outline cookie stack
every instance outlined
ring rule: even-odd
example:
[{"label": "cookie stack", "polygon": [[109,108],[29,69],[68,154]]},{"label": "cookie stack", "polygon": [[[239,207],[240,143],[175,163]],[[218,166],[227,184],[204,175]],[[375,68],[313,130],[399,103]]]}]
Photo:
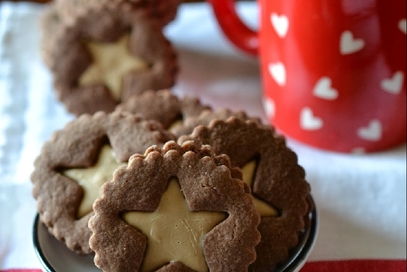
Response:
[{"label": "cookie stack", "polygon": [[[54,22],[52,30],[44,28],[44,57],[54,76],[56,93],[68,110],[78,116],[46,142],[34,163],[35,169],[31,176],[40,219],[52,235],[77,254],[94,254],[95,265],[105,271],[274,271],[278,265],[287,261],[305,229],[309,227],[309,218],[313,205],[303,169],[298,163],[296,154],[286,146],[284,138],[276,134],[274,128],[244,113],[222,109],[216,111],[193,97],[179,98],[166,89],[175,82],[176,58],[171,46],[162,34],[161,28],[173,18],[177,1],[141,0],[99,0],[87,1],[57,0],[47,12],[43,22]],[[126,72],[120,70],[129,57],[120,60],[97,58],[95,51],[106,57],[106,47],[119,57],[121,50],[116,43],[126,44],[130,54],[141,57],[143,69],[137,72],[132,68]],[[102,73],[100,69],[110,65],[114,66],[113,75]]]}]

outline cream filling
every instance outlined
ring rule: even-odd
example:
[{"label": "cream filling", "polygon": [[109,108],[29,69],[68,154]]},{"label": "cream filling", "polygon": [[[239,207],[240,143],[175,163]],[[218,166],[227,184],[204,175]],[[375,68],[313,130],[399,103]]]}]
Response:
[{"label": "cream filling", "polygon": [[177,128],[182,126],[184,122],[182,119],[178,119],[176,120],[169,126],[167,130],[170,132],[174,133],[174,132]]},{"label": "cream filling", "polygon": [[104,183],[112,180],[113,173],[118,167],[122,165],[126,165],[126,163],[119,163],[115,158],[113,151],[109,145],[104,145],[101,150],[96,164],[91,167],[85,168],[74,168],[63,171],[62,174],[77,182],[83,189],[84,193],[82,201],[80,205],[77,213],[77,217],[80,218],[92,211],[92,206],[95,200],[100,197],[101,192],[101,188]]},{"label": "cream filling", "polygon": [[[260,214],[261,217],[274,217],[278,216],[278,213],[275,208],[270,205],[266,202],[262,200],[257,198],[252,194],[251,194],[256,211]],[[243,182],[244,182],[249,185],[250,188],[253,188],[254,174],[256,170],[257,164],[258,163],[254,160],[253,160],[244,165],[241,169],[243,174]]]},{"label": "cream filling", "polygon": [[149,66],[145,61],[130,54],[128,49],[129,35],[125,35],[116,42],[112,43],[101,43],[89,42],[85,44],[93,56],[94,61],[84,72],[79,79],[79,86],[84,86],[99,83],[104,83],[107,87],[116,101],[121,101],[121,95],[122,83],[124,76],[130,72],[147,70]]},{"label": "cream filling", "polygon": [[188,207],[178,182],[176,179],[171,179],[166,190],[162,196],[159,206],[154,212],[141,212],[135,211],[124,213],[124,220],[139,230],[148,237],[148,244],[142,266],[140,271],[152,271],[172,261],[178,261],[191,268],[199,272],[208,271],[201,245],[201,238],[218,224],[226,218],[226,214],[218,212],[209,212],[205,211],[191,212]]}]

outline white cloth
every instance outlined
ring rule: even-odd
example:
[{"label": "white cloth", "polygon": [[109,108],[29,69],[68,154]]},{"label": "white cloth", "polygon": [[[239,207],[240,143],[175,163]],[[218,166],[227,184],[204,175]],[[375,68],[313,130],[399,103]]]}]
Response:
[{"label": "white cloth", "polygon": [[[30,175],[33,169],[33,161],[39,153],[42,145],[50,136],[53,131],[61,128],[73,118],[56,98],[52,90],[50,74],[42,62],[39,49],[40,32],[37,19],[45,7],[37,4],[0,2],[0,270],[10,268],[40,268],[32,243],[32,226],[36,211],[35,202],[31,195]],[[406,259],[406,145],[381,153],[362,155],[348,155],[322,151],[288,140],[288,145],[297,152],[300,164],[305,168],[319,214],[319,236],[309,260],[330,260],[363,258],[380,259]],[[178,95],[194,95],[200,97],[203,103],[219,108],[243,109],[253,116],[264,118],[261,100],[261,83],[259,74],[258,61],[239,52],[222,35],[207,4],[182,4],[177,19],[164,30],[179,53],[180,71],[174,91]],[[239,4],[239,10],[250,24],[255,26],[257,21],[257,6],[253,3]]]}]

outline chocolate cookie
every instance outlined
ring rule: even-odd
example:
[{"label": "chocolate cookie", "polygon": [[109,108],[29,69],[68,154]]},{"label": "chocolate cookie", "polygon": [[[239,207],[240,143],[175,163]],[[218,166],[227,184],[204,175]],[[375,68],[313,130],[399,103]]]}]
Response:
[{"label": "chocolate cookie", "polygon": [[[302,167],[298,165],[296,154],[287,147],[283,137],[277,136],[273,128],[269,126],[262,126],[252,120],[242,120],[231,116],[227,121],[217,120],[212,121],[209,126],[197,126],[191,135],[180,137],[177,143],[192,140],[199,144],[210,144],[216,154],[227,154],[230,158],[233,165],[244,169],[251,168],[252,173],[244,180],[251,185],[252,197],[263,203],[257,207],[261,217],[259,228],[261,235],[261,241],[256,248],[257,258],[254,264],[250,266],[249,271],[273,271],[280,262],[287,260],[290,250],[297,245],[299,236],[309,222],[309,213],[312,208],[309,185],[305,180],[305,173]],[[259,210],[263,206],[276,210],[276,213]]]},{"label": "chocolate cookie", "polygon": [[120,113],[114,113],[108,114],[100,112],[93,115],[83,115],[67,124],[62,130],[55,132],[50,140],[44,144],[41,153],[34,162],[35,169],[31,176],[33,187],[33,195],[37,201],[37,206],[41,221],[47,226],[50,232],[58,239],[65,242],[68,248],[79,253],[90,253],[89,240],[91,233],[87,226],[88,220],[93,215],[92,206],[93,202],[99,195],[100,187],[103,183],[112,179],[112,173],[119,165],[126,164],[130,156],[136,153],[144,153],[146,149],[152,145],[160,145],[173,138],[173,135],[166,132],[158,122],[152,121],[145,121],[135,115]]},{"label": "chocolate cookie", "polygon": [[41,49],[41,54],[44,62],[49,68],[52,63],[52,51],[55,45],[55,37],[58,36],[54,34],[60,30],[62,22],[54,4],[47,4],[48,6],[44,11],[40,19],[40,25],[42,30],[41,35],[41,41],[42,41],[40,45]]},{"label": "chocolate cookie", "polygon": [[168,90],[151,91],[151,90],[139,95],[134,95],[116,107],[116,111],[133,113],[142,115],[146,119],[156,120],[162,123],[162,126],[178,137],[186,134],[190,134],[197,125],[208,125],[212,120],[217,119],[225,120],[233,116],[242,120],[246,120],[250,119],[261,125],[261,120],[258,118],[252,118],[242,111],[233,111],[226,109],[213,110],[209,106],[203,105],[198,98],[186,96],[182,98],[179,98]]},{"label": "chocolate cookie", "polygon": [[178,7],[182,1],[182,0],[116,0],[54,0],[55,5],[56,4],[60,14],[67,23],[71,23],[73,18],[77,16],[82,13],[86,13],[89,8],[90,7],[99,5],[103,2],[125,2],[131,5],[136,8],[142,8],[149,11],[150,15],[155,18],[159,21],[162,27],[166,25],[174,19],[177,13]]},{"label": "chocolate cookie", "polygon": [[189,134],[193,131],[196,126],[202,125],[206,126],[210,124],[214,120],[225,120],[231,117],[234,117],[244,121],[251,120],[257,124],[262,125],[261,119],[253,117],[249,117],[244,111],[234,111],[224,108],[222,108],[215,111],[211,109],[207,109],[202,111],[199,115],[190,115],[186,117],[181,126],[174,127],[171,132],[178,136]]},{"label": "chocolate cookie", "polygon": [[198,146],[189,141],[180,146],[171,140],[162,147],[150,147],[143,156],[138,154],[131,157],[127,167],[121,167],[115,172],[113,181],[104,184],[102,196],[94,204],[95,215],[89,220],[89,227],[93,233],[89,244],[95,252],[95,264],[104,271],[247,271],[248,265],[255,260],[255,246],[260,238],[257,228],[260,218],[253,205],[248,186],[241,181],[241,172],[236,168],[231,168],[229,158],[225,155],[215,156],[209,146]]},{"label": "chocolate cookie", "polygon": [[185,131],[192,132],[193,128],[188,127],[188,129],[184,127],[185,121],[196,116],[199,116],[204,110],[210,110],[210,107],[202,105],[198,99],[193,97],[185,97],[180,99],[168,90],[151,91],[151,90],[139,95],[134,95],[116,107],[116,111],[127,112],[138,114],[140,114],[146,119],[151,119],[156,120],[162,123],[163,127],[178,136]]},{"label": "chocolate cookie", "polygon": [[84,113],[93,113],[100,110],[111,112],[117,104],[128,99],[131,95],[138,94],[150,89],[155,90],[167,88],[173,86],[178,68],[176,54],[170,43],[163,35],[161,23],[146,9],[126,1],[78,1],[83,4],[70,8],[78,11],[67,11],[70,15],[63,16],[60,12],[61,8],[54,7],[44,21],[58,22],[54,27],[43,27],[43,36],[44,60],[49,66],[54,79],[54,87],[59,98],[65,105],[69,111],[77,115]]},{"label": "chocolate cookie", "polygon": [[147,6],[151,8],[152,15],[158,19],[162,24],[164,26],[166,25],[175,19],[179,5],[182,3],[182,0],[139,0],[140,2],[144,2]]}]

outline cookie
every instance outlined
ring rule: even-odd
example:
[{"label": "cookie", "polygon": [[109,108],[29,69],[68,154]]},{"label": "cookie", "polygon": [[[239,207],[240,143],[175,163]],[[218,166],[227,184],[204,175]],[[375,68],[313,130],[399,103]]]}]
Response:
[{"label": "cookie", "polygon": [[99,195],[100,187],[103,183],[112,179],[112,173],[119,165],[126,164],[130,156],[136,153],[144,153],[147,148],[153,145],[161,146],[169,140],[174,139],[173,135],[166,132],[158,122],[152,121],[146,121],[134,115],[121,113],[114,113],[108,114],[99,112],[93,115],[83,115],[67,124],[62,130],[55,132],[50,140],[43,146],[40,154],[34,162],[35,169],[31,176],[33,187],[33,195],[37,202],[37,206],[41,221],[45,224],[52,235],[66,243],[67,247],[76,252],[86,254],[92,252],[89,246],[89,240],[91,233],[87,226],[89,218],[93,215],[92,206],[93,202]]},{"label": "cookie", "polygon": [[133,113],[142,115],[146,119],[156,120],[162,123],[162,126],[178,137],[186,134],[190,134],[197,125],[208,125],[212,120],[217,119],[225,120],[232,116],[244,120],[250,119],[261,125],[261,119],[249,117],[244,111],[233,111],[225,108],[214,110],[210,107],[202,104],[198,98],[187,96],[179,98],[168,90],[151,91],[151,90],[139,95],[135,95],[120,104],[116,107],[116,111]]},{"label": "cookie", "polygon": [[180,136],[192,133],[195,127],[202,125],[206,126],[210,124],[214,120],[225,120],[231,117],[234,117],[244,121],[249,119],[258,124],[262,125],[261,119],[254,117],[250,117],[243,111],[234,111],[224,108],[216,110],[208,109],[204,110],[198,115],[190,115],[186,117],[181,126],[175,127],[170,131],[179,137]]},{"label": "cookie", "polygon": [[[199,115],[206,110],[210,110],[209,106],[202,105],[198,99],[194,97],[189,97],[179,98],[173,94],[168,90],[163,90],[155,91],[149,90],[140,95],[134,95],[116,107],[116,111],[133,113],[142,115],[146,119],[158,120],[163,126],[165,128],[177,136],[186,129],[183,128],[185,120]],[[187,130],[192,132],[192,129]]]},{"label": "cookie", "polygon": [[259,124],[252,120],[243,120],[233,117],[226,120],[214,120],[207,126],[197,126],[191,135],[179,137],[178,143],[192,140],[198,144],[210,144],[216,154],[228,154],[233,165],[255,172],[243,179],[250,185],[253,198],[263,202],[257,207],[268,207],[276,210],[275,214],[264,212],[258,208],[261,218],[259,229],[261,236],[261,241],[256,248],[257,260],[250,266],[249,271],[273,271],[278,264],[288,259],[290,250],[297,245],[299,236],[309,223],[309,214],[312,208],[309,185],[305,179],[305,172],[302,167],[298,165],[296,154],[286,146],[285,139],[277,135],[272,127]]},{"label": "cookie", "polygon": [[91,1],[87,2],[79,1],[83,5],[78,5],[76,13],[72,11],[64,17],[55,5],[48,19],[59,22],[55,27],[43,27],[43,38],[44,58],[52,73],[56,94],[70,112],[77,115],[99,111],[111,112],[119,103],[128,99],[131,95],[138,94],[150,89],[155,90],[173,87],[178,69],[177,56],[170,42],[164,37],[160,23],[152,16],[148,10],[124,1]]},{"label": "cookie", "polygon": [[253,205],[248,187],[241,180],[241,173],[239,169],[231,167],[227,155],[215,156],[209,146],[199,146],[187,141],[181,146],[170,140],[161,148],[152,146],[142,155],[138,154],[131,157],[126,167],[121,167],[115,172],[113,181],[104,184],[102,196],[94,204],[95,215],[89,220],[89,227],[93,233],[89,244],[95,252],[95,264],[104,271],[247,271],[248,265],[255,260],[255,246],[260,238],[257,228],[260,218]]},{"label": "cookie", "polygon": [[178,7],[182,1],[180,0],[128,0],[124,1],[118,0],[54,0],[55,5],[56,4],[60,14],[67,23],[72,23],[72,19],[81,14],[84,14],[90,7],[99,5],[103,2],[125,2],[131,5],[136,8],[142,8],[149,11],[152,17],[157,19],[162,27],[163,27],[173,20],[176,16]]},{"label": "cookie", "polygon": [[55,44],[55,37],[56,37],[55,33],[57,33],[61,27],[62,22],[58,13],[57,12],[55,5],[50,3],[44,11],[40,19],[40,26],[42,30],[41,33],[41,41],[42,41],[40,45],[42,58],[45,64],[50,68],[52,61],[52,51]]},{"label": "cookie", "polygon": [[135,3],[141,5],[142,5],[146,8],[148,8],[152,16],[158,19],[163,27],[175,19],[179,5],[182,3],[182,0],[131,0],[128,2]]},{"label": "cookie", "polygon": [[182,0],[146,0],[146,1],[152,8],[152,14],[161,21],[163,26],[167,25],[169,23],[175,19],[179,5],[182,3]]}]

